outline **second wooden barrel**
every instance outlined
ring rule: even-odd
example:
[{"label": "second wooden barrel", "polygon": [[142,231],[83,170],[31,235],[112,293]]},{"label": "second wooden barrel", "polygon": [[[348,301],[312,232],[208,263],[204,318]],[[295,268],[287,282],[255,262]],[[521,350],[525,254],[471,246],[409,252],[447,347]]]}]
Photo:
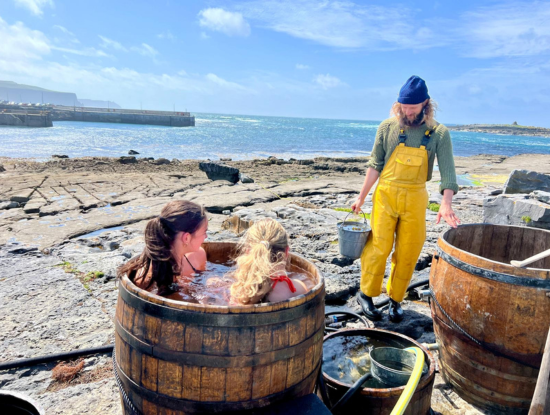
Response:
[{"label": "second wooden barrel", "polygon": [[550,248],[550,232],[535,228],[479,224],[472,224],[449,230],[438,240],[438,251],[434,256],[430,277],[430,284],[433,296],[431,304],[435,335],[440,346],[441,368],[446,379],[465,400],[495,413],[504,414],[522,414],[527,413],[533,395],[550,322],[550,258],[546,258],[523,269],[510,266],[510,260],[522,260]]},{"label": "second wooden barrel", "polygon": [[[321,359],[324,324],[324,281],[316,267],[301,257],[292,254],[291,263],[293,270],[301,269],[315,279],[316,284],[310,292],[283,302],[243,306],[216,306],[186,303],[163,298],[138,288],[125,277],[120,282],[116,314],[116,369],[125,393],[137,410],[146,415],[169,414],[177,415],[203,413],[238,412],[262,407],[272,403],[305,395],[313,391]],[[209,258],[224,261],[234,255],[235,243],[212,243],[203,244]]]},{"label": "second wooden barrel", "polygon": [[[429,415],[431,406],[431,399],[435,377],[436,365],[432,354],[423,346],[411,338],[398,333],[380,329],[345,329],[326,335],[325,341],[339,337],[345,337],[350,338],[355,337],[364,338],[365,344],[371,341],[382,341],[390,347],[404,348],[411,347],[417,347],[424,351],[426,362],[428,366],[428,372],[423,375],[405,410],[404,415]],[[370,415],[390,415],[406,386],[399,387],[375,388],[362,388],[352,396],[346,404],[340,409],[339,413]],[[326,383],[327,398],[331,402],[324,402],[332,406],[348,391],[351,385],[342,382],[338,379],[332,377],[323,371],[323,377]]]}]

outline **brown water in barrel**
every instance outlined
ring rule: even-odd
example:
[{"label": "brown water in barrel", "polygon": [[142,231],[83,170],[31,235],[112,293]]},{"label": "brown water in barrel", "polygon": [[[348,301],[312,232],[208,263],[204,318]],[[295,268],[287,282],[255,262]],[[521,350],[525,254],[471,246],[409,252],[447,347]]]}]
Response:
[{"label": "brown water in barrel", "polygon": [[543,259],[525,269],[515,268],[508,263],[512,260],[522,260],[550,248],[550,232],[536,228],[475,224],[448,230],[438,241],[438,252],[434,257],[430,277],[430,284],[436,301],[431,301],[431,307],[436,337],[440,346],[440,360],[444,376],[462,398],[495,413],[504,414],[527,414],[534,390],[550,322],[550,298],[546,295],[550,290],[550,258]]},{"label": "brown water in barrel", "polygon": [[[235,261],[231,260],[223,262],[214,262],[208,261],[205,270],[191,276],[178,278],[178,291],[163,296],[164,298],[198,304],[223,305],[230,305],[230,287],[235,281],[233,274],[235,270]],[[316,285],[315,277],[306,271],[295,266],[291,265],[287,273],[289,278],[299,280],[304,283],[307,289],[310,290]],[[154,294],[158,294],[158,288],[154,284],[148,291]]]}]

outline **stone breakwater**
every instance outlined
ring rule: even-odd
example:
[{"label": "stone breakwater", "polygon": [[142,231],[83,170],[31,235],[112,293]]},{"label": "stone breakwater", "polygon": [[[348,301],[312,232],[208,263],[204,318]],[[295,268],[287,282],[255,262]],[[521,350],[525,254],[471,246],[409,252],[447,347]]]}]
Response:
[{"label": "stone breakwater", "polygon": [[23,111],[18,112],[0,112],[0,126],[34,127],[33,128],[51,127],[53,126],[51,113],[47,112],[27,113]]},{"label": "stone breakwater", "polygon": [[[350,207],[362,184],[366,159],[321,159],[291,162],[277,159],[225,163],[254,179],[253,183],[210,181],[199,168],[199,162],[175,160],[159,165],[150,160],[139,160],[126,164],[116,159],[91,158],[87,159],[63,159],[42,163],[25,160],[2,159],[0,173],[0,300],[0,313],[3,317],[3,329],[0,333],[0,362],[109,344],[115,340],[113,319],[117,295],[115,272],[117,267],[143,249],[143,230],[148,219],[157,216],[164,204],[176,198],[193,200],[206,206],[210,214],[208,241],[237,240],[239,236],[234,224],[266,217],[277,218],[289,232],[292,250],[314,262],[326,277],[327,306],[359,310],[353,297],[359,288],[360,263],[338,255],[336,223],[348,214],[340,209]],[[52,363],[0,372],[0,387],[32,395],[50,414],[121,414],[120,402],[108,355],[86,358],[83,374],[70,384],[57,384],[51,377]],[[463,188],[455,198],[455,208],[463,223],[482,222],[483,198],[502,187],[498,178],[516,168],[536,169],[537,163],[550,169],[538,155],[512,157],[482,156],[456,160],[458,172],[485,175],[482,185]],[[398,325],[390,324],[386,317],[375,326],[400,332],[424,342],[434,342],[432,322],[427,304],[408,298],[404,304],[408,317]],[[477,414],[482,412],[462,401],[438,376],[432,406],[443,413]],[[427,278],[436,240],[448,225],[435,223],[436,213],[427,209],[428,238],[417,265],[414,280]],[[428,186],[432,203],[440,200],[436,176]],[[371,204],[369,197],[363,209],[369,213]],[[221,213],[230,210],[231,216]]]}]

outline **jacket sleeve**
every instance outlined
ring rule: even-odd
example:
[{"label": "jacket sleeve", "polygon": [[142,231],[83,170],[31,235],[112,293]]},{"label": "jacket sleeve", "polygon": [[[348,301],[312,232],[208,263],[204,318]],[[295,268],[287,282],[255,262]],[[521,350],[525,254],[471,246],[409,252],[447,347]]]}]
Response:
[{"label": "jacket sleeve", "polygon": [[382,171],[385,164],[385,160],[386,152],[384,146],[384,136],[387,136],[388,124],[382,123],[378,128],[375,139],[369,162],[368,161],[367,166],[376,169],[379,173]]},{"label": "jacket sleeve", "polygon": [[437,147],[436,152],[441,178],[441,182],[439,190],[442,195],[445,189],[452,189],[455,195],[459,189],[457,182],[452,145],[449,130],[445,129],[439,142]]}]

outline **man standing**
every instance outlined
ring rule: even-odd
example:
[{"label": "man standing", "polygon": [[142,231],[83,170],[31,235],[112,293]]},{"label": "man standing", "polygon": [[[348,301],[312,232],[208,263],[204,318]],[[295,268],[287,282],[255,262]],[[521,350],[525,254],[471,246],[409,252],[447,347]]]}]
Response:
[{"label": "man standing", "polygon": [[372,298],[381,294],[386,262],[395,242],[395,248],[392,258],[391,272],[387,285],[387,292],[390,298],[389,317],[392,322],[402,321],[403,311],[400,304],[404,297],[426,237],[425,217],[429,198],[425,183],[432,178],[434,160],[437,155],[441,181],[439,189],[443,196],[436,223],[442,218],[453,228],[461,222],[452,210],[452,197],[458,190],[450,135],[448,129],[434,120],[435,103],[431,102],[425,81],[417,76],[411,76],[401,89],[397,101],[392,108],[393,117],[382,122],[378,128],[364,183],[357,199],[351,209],[358,214],[368,193],[379,178],[379,182],[372,197],[371,225],[372,229],[361,257],[361,285],[357,298],[366,316],[373,320],[380,320],[381,312],[374,306]]}]

